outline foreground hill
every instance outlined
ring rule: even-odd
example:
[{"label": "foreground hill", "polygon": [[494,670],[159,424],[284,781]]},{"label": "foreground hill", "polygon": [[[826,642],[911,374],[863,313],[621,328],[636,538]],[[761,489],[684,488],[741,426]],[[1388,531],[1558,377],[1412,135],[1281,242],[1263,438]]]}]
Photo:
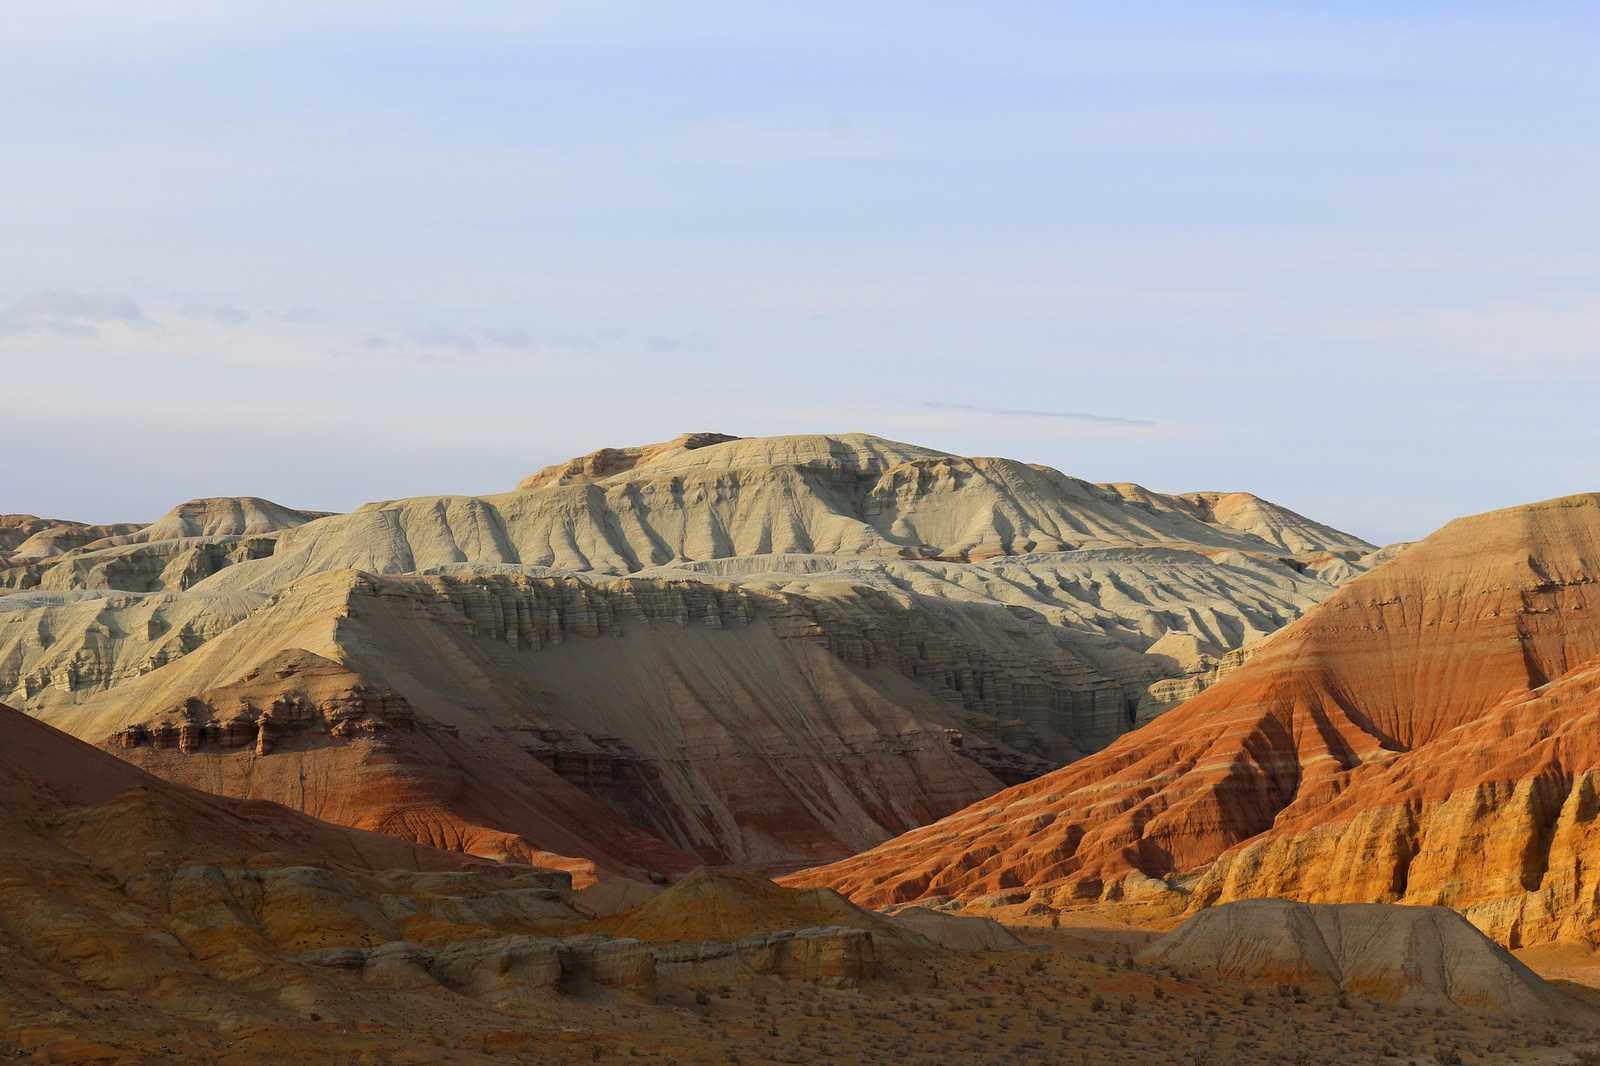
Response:
[{"label": "foreground hill", "polygon": [[[321,823],[271,804],[220,799],[161,781],[3,706],[0,713],[0,961],[0,1056],[25,1062],[250,1066],[291,1062],[449,1064],[676,1061],[879,1063],[919,1051],[963,1061],[1112,1060],[1131,1051],[1141,1057],[1195,1038],[1194,1018],[1207,1009],[1206,1046],[1239,1062],[1274,1061],[1312,1039],[1364,1057],[1454,1047],[1533,1061],[1579,1039],[1574,1016],[1547,1020],[1526,1009],[1508,1024],[1447,1000],[1437,1013],[1419,1017],[1364,998],[1348,1003],[1311,986],[1293,1001],[1199,978],[1207,947],[1236,959],[1229,937],[1206,936],[1147,966],[1112,957],[1109,943],[1061,937],[1060,950],[1026,949],[990,921],[909,909],[892,917],[863,910],[824,890],[788,890],[752,875],[698,870],[634,910],[594,921],[569,907],[565,877],[554,871],[504,867]],[[1363,961],[1405,960],[1386,944]]]},{"label": "foreground hill", "polygon": [[1600,1022],[1600,1013],[1555,988],[1451,909],[1387,904],[1305,904],[1276,898],[1233,901],[1202,911],[1137,955],[1138,962],[1266,987],[1288,986],[1380,1001],[1416,1011],[1462,1010],[1503,1019],[1564,1020],[1589,1024]]},{"label": "foreground hill", "polygon": [[828,884],[869,905],[932,897],[998,895],[1058,908],[1129,899],[1172,914],[1242,897],[1270,895],[1315,902],[1389,901],[1454,907],[1508,947],[1600,934],[1599,835],[1595,830],[1600,764],[1600,610],[1600,495],[1582,495],[1460,519],[1378,568],[1348,583],[1270,640],[1252,659],[1181,707],[1099,753],[846,861],[799,875],[796,884]]},{"label": "foreground hill", "polygon": [[578,876],[672,877],[703,861],[779,871],[842,858],[1099,749],[1215,678],[1378,556],[1366,543],[1247,494],[1164,496],[1130,485],[1102,487],[1012,459],[967,458],[859,434],[748,439],[701,433],[646,447],[603,450],[538,472],[509,494],[394,500],[321,517],[254,498],[193,500],[156,522],[0,571],[0,698],[166,777],[227,795],[277,800],[316,816],[442,847],[563,867]]}]

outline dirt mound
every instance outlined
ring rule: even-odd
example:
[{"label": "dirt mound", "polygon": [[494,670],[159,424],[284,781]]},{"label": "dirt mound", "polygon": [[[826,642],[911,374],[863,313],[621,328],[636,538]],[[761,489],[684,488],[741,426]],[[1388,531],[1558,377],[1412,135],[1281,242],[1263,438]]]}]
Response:
[{"label": "dirt mound", "polygon": [[630,937],[650,943],[694,942],[711,940],[730,941],[760,934],[815,927],[845,926],[894,935],[899,928],[883,916],[857,906],[830,889],[788,889],[755,874],[701,867],[637,909],[590,923],[593,930],[615,937]]},{"label": "dirt mound", "polygon": [[663,891],[663,886],[624,877],[614,877],[598,881],[573,893],[568,899],[569,904],[581,913],[594,917],[606,917],[630,911],[645,904]]},{"label": "dirt mound", "polygon": [[1406,1008],[1458,1008],[1482,1015],[1510,1018],[1597,1022],[1600,1015],[1559,991],[1449,908],[1375,904],[1309,904],[1277,899],[1252,899],[1232,902],[1201,912],[1139,954],[1138,962],[1190,972],[1208,970],[1226,979],[1296,986],[1316,991],[1339,991]]}]

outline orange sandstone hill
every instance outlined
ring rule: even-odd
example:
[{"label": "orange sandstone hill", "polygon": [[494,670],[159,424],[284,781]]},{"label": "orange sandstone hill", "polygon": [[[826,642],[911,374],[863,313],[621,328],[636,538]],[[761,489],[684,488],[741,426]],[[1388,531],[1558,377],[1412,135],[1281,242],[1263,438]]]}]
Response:
[{"label": "orange sandstone hill", "polygon": [[1451,906],[1509,947],[1600,935],[1600,622],[1600,495],[1586,494],[1461,519],[1341,588],[1266,643],[1251,660],[1188,702],[1094,755],[850,859],[795,875],[789,883],[833,886],[862,904],[877,905],[941,896],[982,897],[1061,907],[1124,901],[1170,916],[1232,899],[1275,895],[1308,902],[1392,902]]}]

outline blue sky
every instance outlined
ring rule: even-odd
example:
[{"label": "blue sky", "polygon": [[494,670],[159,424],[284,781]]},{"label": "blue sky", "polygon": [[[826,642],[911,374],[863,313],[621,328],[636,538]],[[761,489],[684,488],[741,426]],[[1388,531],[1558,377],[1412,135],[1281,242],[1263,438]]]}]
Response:
[{"label": "blue sky", "polygon": [[755,434],[860,430],[968,454],[1006,454],[1098,481],[1137,481],[1162,491],[1245,488],[1377,541],[1417,538],[1457,515],[1600,487],[1600,14],[1582,3],[438,3],[0,2],[0,417],[9,437],[0,509],[97,520],[151,519],[184,498],[247,493],[323,510],[419,493],[503,491],[538,466],[599,447],[665,439],[690,429]]}]

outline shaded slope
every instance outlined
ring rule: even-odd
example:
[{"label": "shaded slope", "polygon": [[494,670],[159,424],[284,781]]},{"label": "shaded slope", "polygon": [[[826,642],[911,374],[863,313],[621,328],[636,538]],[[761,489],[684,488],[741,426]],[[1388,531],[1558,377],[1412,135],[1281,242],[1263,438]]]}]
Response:
[{"label": "shaded slope", "polygon": [[[349,571],[311,577],[192,654],[107,692],[41,711],[47,719],[167,775],[227,794],[269,796],[324,817],[496,856],[507,854],[560,864],[527,848],[586,859],[605,872],[670,872],[694,865],[682,855],[779,868],[842,856],[952,811],[1001,786],[996,773],[1028,776],[1049,765],[1028,751],[1029,726],[1016,718],[999,730],[994,712],[1005,707],[1090,737],[1101,714],[1107,740],[1127,725],[1121,692],[1069,654],[1046,625],[1024,623],[999,608],[903,604],[870,590],[828,598],[764,595],[704,583],[631,580],[595,585],[573,579],[520,576],[378,578]],[[294,690],[279,658],[299,650],[332,663],[337,692]],[[1017,748],[983,732],[1016,730]]]}]

